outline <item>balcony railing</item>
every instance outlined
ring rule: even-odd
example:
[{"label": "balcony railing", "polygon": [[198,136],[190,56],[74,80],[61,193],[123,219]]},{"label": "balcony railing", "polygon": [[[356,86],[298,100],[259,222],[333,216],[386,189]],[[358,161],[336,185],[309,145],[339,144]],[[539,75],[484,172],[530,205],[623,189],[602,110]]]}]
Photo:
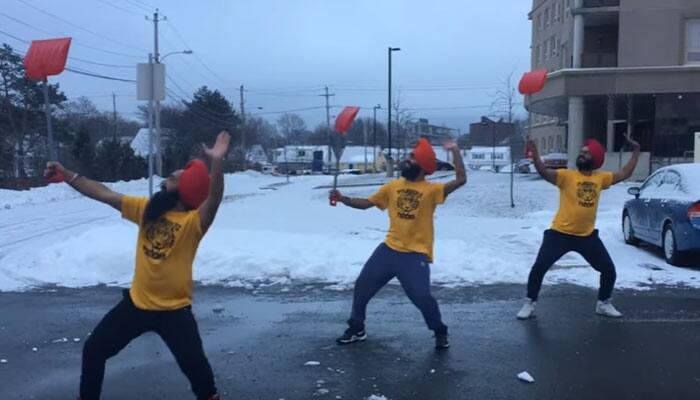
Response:
[{"label": "balcony railing", "polygon": [[620,0],[584,0],[583,3],[583,7],[587,8],[606,7],[619,7],[620,5]]},{"label": "balcony railing", "polygon": [[618,66],[617,53],[584,53],[582,56],[582,68],[606,68],[611,67],[613,68]]}]

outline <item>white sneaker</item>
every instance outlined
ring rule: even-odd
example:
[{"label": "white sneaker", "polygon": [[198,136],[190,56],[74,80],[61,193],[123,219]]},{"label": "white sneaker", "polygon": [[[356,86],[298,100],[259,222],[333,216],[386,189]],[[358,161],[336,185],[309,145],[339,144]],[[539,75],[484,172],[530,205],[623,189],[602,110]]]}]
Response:
[{"label": "white sneaker", "polygon": [[535,302],[528,298],[525,302],[520,310],[517,314],[517,318],[522,320],[527,319],[528,319],[534,316],[534,314],[536,302]]},{"label": "white sneaker", "polygon": [[597,301],[596,309],[596,313],[603,316],[615,318],[619,318],[623,316],[613,305],[610,301],[610,299],[604,301]]}]

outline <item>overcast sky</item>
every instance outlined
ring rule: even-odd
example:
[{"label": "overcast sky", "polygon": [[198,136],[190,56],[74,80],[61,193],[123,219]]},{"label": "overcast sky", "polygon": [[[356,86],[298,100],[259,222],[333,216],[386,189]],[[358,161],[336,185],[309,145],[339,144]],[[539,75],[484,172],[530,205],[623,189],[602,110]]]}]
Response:
[{"label": "overcast sky", "polygon": [[[402,107],[411,108],[412,116],[466,131],[467,126],[482,114],[487,114],[499,81],[512,71],[515,84],[529,67],[530,25],[527,16],[532,1],[524,0],[343,0],[199,0],[3,0],[0,17],[0,40],[24,52],[28,45],[6,35],[11,34],[22,40],[67,36],[73,37],[69,66],[110,76],[135,80],[135,63],[144,61],[153,49],[153,24],[144,18],[156,6],[167,19],[160,24],[161,54],[186,49],[194,50],[194,55],[171,55],[165,61],[168,75],[179,87],[169,81],[166,85],[179,97],[188,98],[197,87],[204,85],[220,90],[239,109],[239,85],[245,85],[246,112],[260,113],[274,122],[278,111],[323,107],[325,100],[321,95],[326,84],[335,95],[330,101],[334,116],[343,105],[357,105],[371,108],[362,112],[364,116],[372,116],[371,106],[379,104],[385,109],[387,102],[387,46],[400,47],[402,51],[393,53],[394,98],[400,95]],[[50,81],[59,83],[69,97],[86,95],[102,109],[112,109],[111,92],[117,93],[117,111],[134,119],[136,114],[135,85],[64,72]],[[325,108],[298,111],[310,128],[325,121]],[[109,67],[86,62],[117,65]],[[385,120],[387,115],[381,111],[378,116]]]}]

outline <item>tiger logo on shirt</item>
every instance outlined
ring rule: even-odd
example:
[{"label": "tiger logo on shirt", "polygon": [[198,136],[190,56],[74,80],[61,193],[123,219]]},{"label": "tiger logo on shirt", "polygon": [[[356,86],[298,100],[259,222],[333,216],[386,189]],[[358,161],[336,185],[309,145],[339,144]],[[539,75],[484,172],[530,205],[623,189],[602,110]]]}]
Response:
[{"label": "tiger logo on shirt", "polygon": [[162,217],[156,222],[147,227],[146,233],[147,245],[143,246],[144,253],[149,257],[153,259],[160,260],[166,258],[169,249],[170,249],[174,246],[177,232],[183,227],[181,225],[170,221]]},{"label": "tiger logo on shirt", "polygon": [[423,193],[410,189],[402,189],[398,191],[397,206],[399,211],[398,212],[398,216],[403,219],[415,219],[415,215],[412,213],[420,206],[420,202],[423,195]]},{"label": "tiger logo on shirt", "polygon": [[585,182],[578,182],[577,189],[578,205],[586,208],[590,208],[595,206],[595,201],[598,195],[598,188],[595,183],[591,182],[583,181]]}]

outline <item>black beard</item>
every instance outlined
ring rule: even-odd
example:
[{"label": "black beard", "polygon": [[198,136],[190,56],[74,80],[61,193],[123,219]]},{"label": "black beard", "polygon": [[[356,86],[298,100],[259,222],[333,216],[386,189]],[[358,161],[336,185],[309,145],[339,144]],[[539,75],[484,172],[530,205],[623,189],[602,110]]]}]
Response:
[{"label": "black beard", "polygon": [[421,171],[421,170],[420,166],[411,163],[407,163],[402,169],[401,172],[401,176],[410,181],[415,181],[417,178]]},{"label": "black beard", "polygon": [[169,192],[162,188],[151,197],[146,206],[144,213],[144,223],[151,223],[155,222],[167,212],[175,207],[179,200],[179,194],[177,191]]},{"label": "black beard", "polygon": [[584,158],[580,157],[578,157],[576,163],[576,165],[579,170],[586,171],[591,171],[593,168],[593,162],[592,160],[588,160]]}]

